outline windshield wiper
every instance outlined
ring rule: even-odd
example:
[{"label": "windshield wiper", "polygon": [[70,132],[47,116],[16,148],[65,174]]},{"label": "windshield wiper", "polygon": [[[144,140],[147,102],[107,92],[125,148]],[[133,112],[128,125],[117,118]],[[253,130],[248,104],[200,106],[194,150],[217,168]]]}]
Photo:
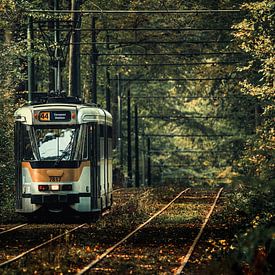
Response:
[{"label": "windshield wiper", "polygon": [[72,151],[73,139],[74,135],[72,133],[71,139],[67,146],[63,151],[62,153],[56,161],[54,165],[55,166],[57,166],[64,157],[67,156],[70,151],[71,149]]}]

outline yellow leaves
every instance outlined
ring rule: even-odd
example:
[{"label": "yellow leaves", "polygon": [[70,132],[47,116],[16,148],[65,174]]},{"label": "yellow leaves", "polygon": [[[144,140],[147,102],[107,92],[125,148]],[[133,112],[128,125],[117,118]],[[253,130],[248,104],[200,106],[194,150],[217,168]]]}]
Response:
[{"label": "yellow leaves", "polygon": [[91,253],[91,247],[90,246],[86,246],[85,249],[86,253]]},{"label": "yellow leaves", "polygon": [[258,215],[252,220],[251,224],[253,228],[256,228],[260,223],[260,218]]},{"label": "yellow leaves", "polygon": [[222,239],[223,240],[219,240],[219,243],[224,246],[227,246],[228,244],[226,240]]},{"label": "yellow leaves", "polygon": [[223,239],[216,240],[216,241],[212,239],[209,239],[208,242],[210,245],[209,247],[205,249],[205,252],[209,254],[207,257],[210,261],[212,258],[212,254],[216,253],[220,251],[224,251],[230,248],[228,243],[227,240]]},{"label": "yellow leaves", "polygon": [[232,173],[232,167],[231,166],[227,166],[229,167],[225,167],[227,168],[221,172],[217,175],[217,178],[224,178],[228,177],[229,174]]},{"label": "yellow leaves", "polygon": [[206,161],[203,162],[203,165],[206,166],[210,166],[212,164],[210,162],[206,160]]},{"label": "yellow leaves", "polygon": [[95,252],[99,250],[100,248],[101,247],[97,244],[94,248],[93,251],[95,251]]}]

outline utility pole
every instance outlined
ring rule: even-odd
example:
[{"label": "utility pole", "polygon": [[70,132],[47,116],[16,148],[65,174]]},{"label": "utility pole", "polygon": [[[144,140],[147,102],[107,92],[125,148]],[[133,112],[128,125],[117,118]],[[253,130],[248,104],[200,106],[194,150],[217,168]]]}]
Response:
[{"label": "utility pole", "polygon": [[151,141],[149,136],[147,139],[147,177],[148,183],[147,181],[148,186],[151,186]]},{"label": "utility pole", "polygon": [[35,77],[34,72],[35,68],[33,54],[33,48],[34,50],[33,41],[34,37],[33,24],[33,18],[31,15],[28,19],[27,39],[28,43],[28,102],[31,103],[32,101],[32,96],[34,92],[35,81],[34,79]]},{"label": "utility pole", "polygon": [[142,186],[145,186],[145,162],[146,164],[145,155],[145,141],[144,136],[145,138],[144,127],[144,119],[142,119],[142,133],[141,137],[142,142],[141,157],[141,163],[142,161],[141,168],[142,168],[141,173],[142,177],[141,178],[141,182]]},{"label": "utility pole", "polygon": [[135,185],[136,187],[140,187],[140,178],[139,173],[140,175],[139,166],[139,142],[138,137],[139,134],[138,129],[139,125],[138,124],[138,107],[139,106],[135,105]]},{"label": "utility pole", "polygon": [[[106,108],[109,113],[111,110],[111,97],[110,86],[111,88],[110,73],[108,65],[106,68],[106,84],[105,89],[106,93],[105,97],[106,95]],[[109,36],[107,33],[106,38],[106,46],[108,51],[109,49]]]},{"label": "utility pole", "polygon": [[[55,80],[55,92],[60,92],[61,90],[61,63],[60,50],[61,52],[60,45],[60,32],[59,28],[60,24],[59,23],[59,19],[55,19],[54,22],[54,41],[55,45],[54,58],[55,62],[54,66]],[[55,11],[59,10],[59,0],[54,0],[54,9]]]},{"label": "utility pole", "polygon": [[97,104],[97,62],[98,54],[96,44],[96,28],[95,30],[96,24],[96,18],[93,16],[92,15],[91,28],[92,47],[91,60],[90,58],[91,67],[92,81],[91,85],[92,97],[92,103]]},{"label": "utility pole", "polygon": [[[81,22],[81,15],[78,13],[74,12],[75,10],[79,10],[80,6],[80,0],[71,0],[71,7],[72,13],[71,17],[72,25],[72,31],[70,39],[69,50],[69,78],[68,83],[69,81],[68,94],[69,96],[78,97],[82,96],[81,95],[81,88],[80,65],[80,44],[81,34],[79,28],[80,30]],[[78,30],[75,29],[78,28]]]},{"label": "utility pole", "polygon": [[122,142],[122,107],[121,94],[121,90],[120,81],[121,77],[120,73],[118,73],[117,78],[117,132],[118,144],[117,149],[118,147],[119,161],[119,162],[121,169],[123,165],[123,161]]},{"label": "utility pole", "polygon": [[128,149],[128,178],[127,187],[131,187],[132,185],[132,157],[131,150],[132,152],[131,143],[131,99],[130,88],[129,86],[127,93],[127,131]]}]

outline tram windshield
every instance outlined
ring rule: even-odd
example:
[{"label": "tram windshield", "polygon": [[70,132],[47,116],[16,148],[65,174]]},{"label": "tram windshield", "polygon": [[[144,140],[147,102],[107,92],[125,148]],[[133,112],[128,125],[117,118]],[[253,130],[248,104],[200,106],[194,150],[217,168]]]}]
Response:
[{"label": "tram windshield", "polygon": [[48,127],[26,126],[26,131],[28,132],[24,136],[25,141],[24,144],[24,151],[23,158],[26,160],[47,160],[51,161],[72,160],[79,160],[87,157],[87,132],[85,124],[80,126],[68,127]]}]

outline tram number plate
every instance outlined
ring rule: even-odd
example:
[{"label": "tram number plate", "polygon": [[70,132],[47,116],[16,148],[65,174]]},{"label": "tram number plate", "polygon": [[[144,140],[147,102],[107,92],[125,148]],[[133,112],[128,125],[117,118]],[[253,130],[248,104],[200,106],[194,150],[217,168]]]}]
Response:
[{"label": "tram number plate", "polygon": [[42,121],[50,121],[50,112],[40,112],[39,115],[39,120]]},{"label": "tram number plate", "polygon": [[60,182],[61,181],[61,177],[59,176],[50,176],[50,182]]}]

